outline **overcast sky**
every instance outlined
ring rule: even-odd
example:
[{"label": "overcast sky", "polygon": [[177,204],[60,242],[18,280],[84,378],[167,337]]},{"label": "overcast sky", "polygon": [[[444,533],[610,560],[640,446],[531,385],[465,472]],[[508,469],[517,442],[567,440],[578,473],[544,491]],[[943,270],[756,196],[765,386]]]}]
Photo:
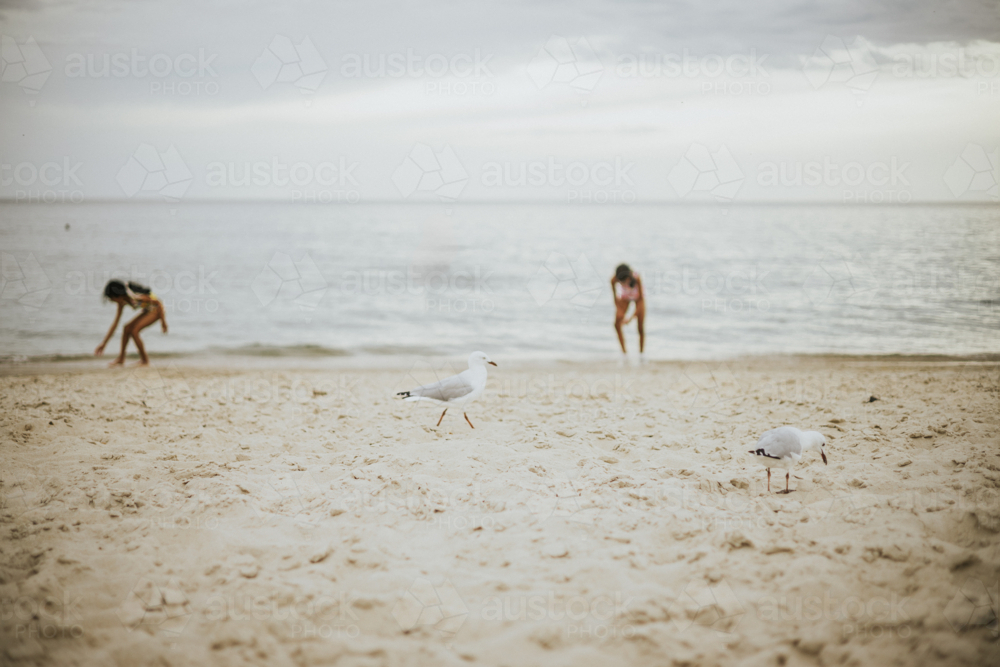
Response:
[{"label": "overcast sky", "polygon": [[98,1],[90,2],[0,2],[3,68],[0,96],[0,197],[68,199],[263,198],[291,201],[422,201],[541,200],[559,202],[946,201],[996,201],[1000,136],[1000,4],[994,1],[840,2],[817,8],[812,2],[658,2],[490,3],[444,2],[264,3],[185,1],[167,3]]}]

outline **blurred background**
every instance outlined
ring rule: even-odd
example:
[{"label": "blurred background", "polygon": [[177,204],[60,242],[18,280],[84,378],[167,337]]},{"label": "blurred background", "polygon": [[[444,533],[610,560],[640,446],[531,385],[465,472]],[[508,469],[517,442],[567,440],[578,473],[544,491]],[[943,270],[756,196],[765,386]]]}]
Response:
[{"label": "blurred background", "polygon": [[0,252],[0,358],[83,359],[97,346],[115,312],[99,296],[109,277],[128,278],[151,286],[167,307],[170,334],[146,330],[150,353],[359,360],[482,349],[511,358],[601,359],[617,355],[609,280],[617,263],[628,262],[643,276],[647,299],[647,352],[654,359],[725,358],[749,354],[798,353],[971,355],[996,353],[1000,308],[1000,10],[994,2],[853,2],[821,7],[803,3],[460,3],[102,3],[0,2]]}]

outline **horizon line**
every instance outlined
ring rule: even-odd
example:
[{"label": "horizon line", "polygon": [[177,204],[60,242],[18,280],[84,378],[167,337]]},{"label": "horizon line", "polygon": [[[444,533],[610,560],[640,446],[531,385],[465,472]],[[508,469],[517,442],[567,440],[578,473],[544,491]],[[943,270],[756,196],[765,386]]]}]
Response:
[{"label": "horizon line", "polygon": [[951,201],[939,199],[881,202],[846,201],[833,199],[801,200],[770,200],[764,199],[721,201],[708,201],[660,199],[628,202],[592,202],[549,200],[507,199],[476,199],[445,201],[384,199],[361,199],[355,202],[335,201],[327,202],[292,200],[272,198],[186,198],[175,201],[148,198],[138,199],[115,197],[102,197],[86,198],[78,202],[64,201],[27,201],[14,197],[0,196],[0,204],[55,206],[80,206],[90,204],[130,204],[180,206],[187,204],[269,204],[349,207],[365,205],[409,205],[450,207],[464,205],[535,205],[576,207],[583,206],[596,206],[622,208],[638,206],[691,206],[695,207],[770,206],[869,206],[877,207],[898,206],[1000,206],[1000,200],[977,200]]}]

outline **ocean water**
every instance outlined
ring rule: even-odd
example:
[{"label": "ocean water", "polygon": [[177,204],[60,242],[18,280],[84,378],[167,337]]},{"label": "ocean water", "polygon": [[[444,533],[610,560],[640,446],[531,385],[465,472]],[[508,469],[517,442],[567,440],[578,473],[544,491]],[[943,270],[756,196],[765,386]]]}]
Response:
[{"label": "ocean water", "polygon": [[[60,205],[0,204],[0,244],[3,284],[0,293],[0,358],[77,358],[92,354],[113,319],[115,307],[100,298],[104,283],[113,276],[149,284],[166,304],[170,331],[164,336],[156,325],[143,333],[150,353],[374,358],[389,355],[455,355],[482,348],[495,358],[610,359],[617,357],[610,278],[617,263],[627,262],[643,276],[647,302],[647,355],[654,359],[722,359],[745,355],[795,353],[963,355],[1000,352],[1000,208],[993,206],[833,206],[829,205],[577,206],[512,204],[412,205],[309,205],[187,202]],[[631,352],[639,348],[634,323],[627,334]],[[105,354],[115,354],[118,336]]]}]

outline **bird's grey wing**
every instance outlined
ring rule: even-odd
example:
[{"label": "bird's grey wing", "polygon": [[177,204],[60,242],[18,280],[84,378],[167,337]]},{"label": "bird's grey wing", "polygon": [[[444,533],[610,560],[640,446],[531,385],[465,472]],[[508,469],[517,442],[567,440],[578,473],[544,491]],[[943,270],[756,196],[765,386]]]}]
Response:
[{"label": "bird's grey wing", "polygon": [[783,428],[779,428],[766,432],[760,439],[755,449],[756,454],[778,459],[789,458],[794,454],[801,455],[801,444],[798,437],[794,431]]},{"label": "bird's grey wing", "polygon": [[444,401],[454,400],[465,396],[473,391],[473,387],[460,375],[455,375],[441,380],[437,382],[421,386],[404,393],[409,395],[406,397],[424,397]]}]

